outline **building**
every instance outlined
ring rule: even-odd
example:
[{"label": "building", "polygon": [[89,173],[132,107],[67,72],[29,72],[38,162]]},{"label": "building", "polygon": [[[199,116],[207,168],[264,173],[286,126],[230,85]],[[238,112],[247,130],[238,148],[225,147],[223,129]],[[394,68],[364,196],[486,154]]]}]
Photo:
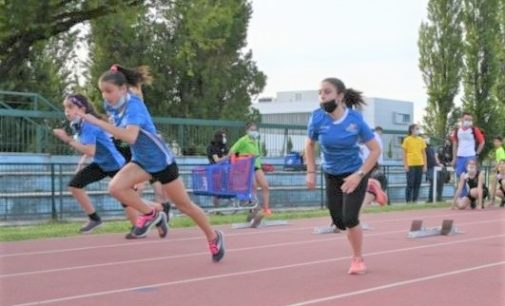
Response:
[{"label": "building", "polygon": [[[385,158],[396,159],[401,158],[401,142],[407,131],[408,127],[413,121],[413,102],[373,97],[365,97],[366,105],[361,111],[365,120],[371,127],[380,126],[386,131],[383,137]],[[319,107],[318,90],[306,90],[304,91],[294,91],[278,92],[276,98],[261,98],[253,107],[259,110],[262,117],[262,123],[294,125],[306,126],[311,112]],[[265,144],[269,151],[279,153],[281,145],[288,140],[280,141],[274,139],[270,140],[265,134]],[[305,139],[305,135],[289,135],[291,141],[293,145],[293,149],[299,151],[302,147]]]}]

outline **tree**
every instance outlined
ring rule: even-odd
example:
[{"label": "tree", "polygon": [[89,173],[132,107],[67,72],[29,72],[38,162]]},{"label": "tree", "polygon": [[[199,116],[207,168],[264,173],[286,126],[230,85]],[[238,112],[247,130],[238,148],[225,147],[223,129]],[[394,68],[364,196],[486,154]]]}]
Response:
[{"label": "tree", "polygon": [[243,120],[247,119],[250,114],[251,97],[260,93],[265,85],[266,77],[256,66],[253,60],[251,51],[241,52],[246,45],[247,28],[251,13],[251,5],[245,0],[218,0],[214,1],[200,0],[180,0],[175,2],[173,6],[165,13],[171,35],[167,35],[170,41],[159,46],[168,46],[168,50],[164,51],[167,64],[162,66],[175,83],[174,90],[169,90],[168,95],[172,95],[171,108],[167,110],[170,114],[178,117],[201,118],[213,118]]},{"label": "tree", "polygon": [[[499,69],[498,78],[496,86],[495,95],[498,101],[505,105],[505,0],[500,0],[498,4],[499,9],[498,10],[499,37],[498,58],[498,65]],[[501,122],[505,121],[505,115],[502,120]]]},{"label": "tree", "polygon": [[112,64],[120,64],[126,67],[136,67],[140,65],[150,64],[150,55],[145,55],[154,43],[148,33],[149,24],[146,24],[145,16],[147,9],[144,5],[133,8],[128,8],[115,14],[91,21],[90,33],[88,37],[88,43],[90,51],[90,59],[87,64],[89,73],[89,77],[86,88],[87,94],[95,103],[100,109],[102,106],[102,98],[100,93],[97,89],[98,80],[101,74],[110,68]]},{"label": "tree", "polygon": [[[27,92],[35,92],[46,98],[51,102],[59,104],[68,88],[76,83],[73,71],[73,66],[68,65],[75,56],[73,48],[76,40],[77,32],[68,32],[51,38],[46,41],[40,41],[34,44],[29,55],[19,66],[12,69],[9,78],[2,78],[0,82],[0,88],[4,90]],[[23,107],[20,105],[13,105],[13,107]]]},{"label": "tree", "polygon": [[449,130],[448,123],[448,115],[454,107],[454,99],[458,92],[461,77],[462,53],[461,0],[430,0],[428,4],[428,22],[424,22],[420,25],[418,44],[420,56],[419,61],[419,67],[423,75],[423,79],[427,89],[428,101],[424,118],[424,128],[432,136],[443,139]]},{"label": "tree", "polygon": [[135,10],[125,10],[121,14],[92,21],[92,32],[90,40],[92,55],[90,86],[96,98],[96,80],[111,64],[118,63],[131,68],[142,64],[150,66],[154,81],[152,86],[143,88],[145,101],[152,113],[157,116],[245,120],[257,120],[259,116],[257,110],[251,108],[252,96],[259,94],[264,87],[266,78],[253,61],[251,51],[242,52],[246,44],[247,27],[251,12],[250,4],[243,0],[218,0],[214,1],[194,0],[166,0],[154,9],[140,6]]},{"label": "tree", "polygon": [[[497,83],[498,68],[499,29],[498,16],[498,0],[464,0],[463,13],[463,20],[465,31],[464,55],[465,63],[463,76],[464,84],[464,93],[463,106],[465,110],[474,114],[474,125],[481,127],[487,134],[491,133],[497,129],[500,125],[500,109],[495,96],[493,96],[493,92]],[[487,153],[492,146],[491,142],[487,138],[487,144],[482,156],[486,156]]]},{"label": "tree", "polygon": [[41,1],[37,0],[11,1],[0,1],[0,11],[2,14],[0,17],[0,75],[5,76],[10,74],[12,70],[19,66],[29,57],[30,53],[37,42],[43,41],[62,33],[66,32],[74,26],[85,21],[105,16],[130,6],[135,6],[143,3],[143,0],[127,0],[123,1],[115,0],[100,1],[92,0],[71,0],[63,1],[53,0]]}]

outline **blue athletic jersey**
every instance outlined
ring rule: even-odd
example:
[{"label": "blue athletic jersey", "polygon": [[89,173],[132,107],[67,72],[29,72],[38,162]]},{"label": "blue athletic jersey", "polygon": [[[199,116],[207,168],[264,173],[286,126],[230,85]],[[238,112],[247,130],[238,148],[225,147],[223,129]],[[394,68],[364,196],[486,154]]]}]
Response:
[{"label": "blue athletic jersey", "polygon": [[84,121],[80,125],[80,129],[77,134],[79,142],[84,145],[95,145],[95,154],[93,160],[101,169],[108,172],[111,171],[118,171],[125,163],[125,159],[116,149],[109,135],[96,126]]},{"label": "blue athletic jersey", "polygon": [[109,107],[105,107],[110,116],[116,126],[125,128],[129,125],[134,125],[140,128],[138,136],[134,144],[130,146],[132,153],[132,161],[138,162],[146,171],[151,173],[161,171],[174,162],[175,158],[173,154],[164,141],[162,141],[158,135],[150,114],[142,100],[137,96],[128,94],[126,104],[118,110],[114,110]]},{"label": "blue athletic jersey", "polygon": [[351,109],[346,109],[344,116],[340,119],[335,121],[331,116],[321,109],[318,109],[312,112],[308,125],[308,137],[313,140],[320,142],[322,163],[322,167],[324,172],[334,175],[349,173],[357,171],[361,167],[363,162],[360,157],[359,141],[366,142],[374,138],[372,130],[364,120],[360,113]]}]

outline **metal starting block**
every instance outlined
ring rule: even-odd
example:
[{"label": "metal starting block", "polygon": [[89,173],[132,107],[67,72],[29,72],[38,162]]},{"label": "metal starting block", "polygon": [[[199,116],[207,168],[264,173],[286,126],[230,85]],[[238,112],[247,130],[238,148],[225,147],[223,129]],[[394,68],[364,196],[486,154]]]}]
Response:
[{"label": "metal starting block", "polygon": [[238,223],[232,224],[232,229],[258,228],[268,227],[275,226],[279,226],[288,225],[288,222],[284,220],[263,220],[264,217],[259,210],[254,210],[248,215],[247,219],[248,223]]},{"label": "metal starting block", "polygon": [[[313,233],[316,234],[323,234],[334,233],[338,233],[341,231],[333,224],[327,227],[315,227]],[[361,223],[362,230],[373,230],[373,227],[365,223]]]},{"label": "metal starting block", "polygon": [[443,220],[442,225],[438,227],[422,227],[423,221],[421,220],[413,220],[411,226],[410,230],[407,236],[409,238],[419,238],[437,236],[448,236],[463,233],[463,232],[458,230],[454,225],[453,220],[449,219],[445,219],[447,220]]}]

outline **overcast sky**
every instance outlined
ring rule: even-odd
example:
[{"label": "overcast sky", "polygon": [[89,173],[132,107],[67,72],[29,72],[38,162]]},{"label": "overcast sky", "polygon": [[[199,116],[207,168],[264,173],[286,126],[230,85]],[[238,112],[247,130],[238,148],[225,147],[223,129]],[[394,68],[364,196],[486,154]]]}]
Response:
[{"label": "overcast sky", "polygon": [[[248,48],[253,49],[253,56],[259,68],[268,76],[267,84],[261,96],[274,96],[277,91],[304,90],[317,89],[320,80],[326,77],[339,77],[347,86],[362,90],[366,96],[389,98],[413,101],[416,113],[423,111],[426,104],[426,95],[421,74],[418,68],[418,51],[417,47],[418,31],[421,21],[426,20],[427,0],[252,0],[253,12],[248,31]],[[421,120],[421,116],[415,115],[415,121]]]}]

